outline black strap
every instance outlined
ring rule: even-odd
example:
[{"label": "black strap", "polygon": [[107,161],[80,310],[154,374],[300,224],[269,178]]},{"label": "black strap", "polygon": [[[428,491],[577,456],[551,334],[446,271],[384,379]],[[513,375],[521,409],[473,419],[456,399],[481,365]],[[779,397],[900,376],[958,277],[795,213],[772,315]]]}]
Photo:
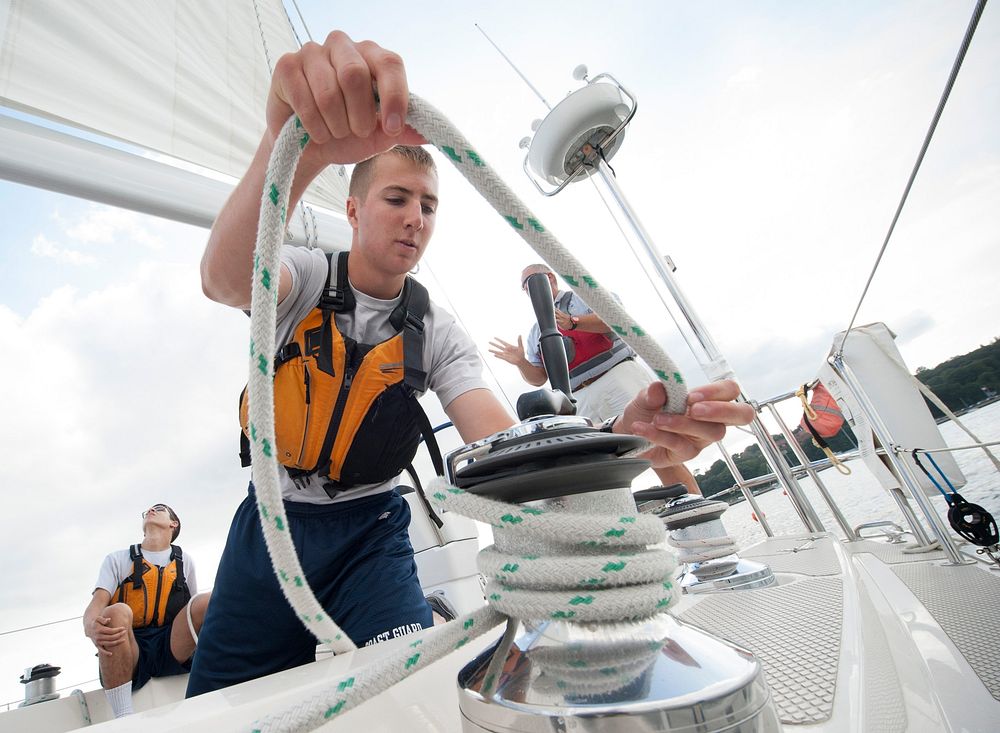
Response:
[{"label": "black strap", "polygon": [[[444,477],[443,461],[433,428],[425,412],[417,400],[412,400],[413,411],[425,443],[435,471],[437,476]],[[426,509],[431,520],[436,524],[439,529],[443,526],[443,522],[434,510],[426,496],[416,472],[411,463],[406,469],[414,481],[416,489]]]},{"label": "black strap", "polygon": [[417,400],[412,401],[414,415],[427,447],[436,475],[442,477],[444,476],[444,468],[442,456],[435,435],[434,430],[425,412]]},{"label": "black strap", "polygon": [[181,547],[171,544],[171,552],[170,559],[176,561],[176,577],[174,585],[180,592],[187,592],[187,587],[184,573],[183,554]]},{"label": "black strap", "polygon": [[143,558],[140,544],[135,544],[130,547],[130,558],[133,562],[133,573],[132,578],[133,584],[133,588],[137,590],[142,587],[143,565]]},{"label": "black strap", "polygon": [[405,469],[414,483],[414,487],[422,502],[429,517],[440,530],[443,526],[443,521],[437,514],[427,498],[416,471],[411,462]]},{"label": "black strap", "polygon": [[[250,442],[246,434],[241,428],[240,432],[239,449],[239,455],[242,469],[252,464]],[[247,386],[241,392],[238,404],[238,411],[238,416],[242,407],[243,400],[247,390]]]},{"label": "black strap", "polygon": [[423,364],[424,346],[424,317],[429,307],[429,294],[421,284],[408,277],[407,284],[404,288],[405,316],[403,326],[403,337],[404,382],[413,392],[426,392],[428,376]]},{"label": "black strap", "polygon": [[334,313],[352,311],[356,308],[355,298],[348,281],[348,252],[340,252],[334,265],[334,255],[330,253],[326,254],[328,265],[328,276],[327,287],[322,290],[316,306],[322,310],[320,346],[317,356],[317,365],[321,370],[333,376],[333,348],[332,329],[336,327]]},{"label": "black strap", "polygon": [[394,308],[389,317],[388,321],[390,325],[395,332],[401,331],[406,324],[407,309],[409,308],[410,299],[413,288],[414,281],[408,276],[404,282],[399,303]]},{"label": "black strap", "polygon": [[805,414],[803,414],[803,420],[812,436],[813,440],[820,448],[825,450],[829,449],[829,446],[825,439],[819,434]]},{"label": "black strap", "polygon": [[286,362],[302,355],[301,347],[297,342],[293,341],[280,347],[276,352],[274,360],[274,366],[275,370]]},{"label": "black strap", "polygon": [[328,269],[327,287],[322,291],[317,306],[325,310],[331,310],[335,312],[344,312],[353,311],[356,306],[356,300],[349,284],[348,275],[348,251],[343,251],[337,254],[337,265],[334,265],[333,253],[327,253]]}]

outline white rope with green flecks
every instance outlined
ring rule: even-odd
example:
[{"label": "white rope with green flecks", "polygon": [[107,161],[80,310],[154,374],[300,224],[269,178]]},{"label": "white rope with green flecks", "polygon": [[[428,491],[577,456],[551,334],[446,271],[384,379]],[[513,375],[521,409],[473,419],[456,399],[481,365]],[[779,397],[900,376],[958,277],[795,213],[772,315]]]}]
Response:
[{"label": "white rope with green flecks", "polygon": [[[661,612],[673,602],[676,592],[668,578],[675,562],[670,554],[660,551],[655,559],[646,558],[646,546],[663,540],[663,525],[653,517],[635,515],[610,517],[549,512],[497,502],[464,492],[439,480],[432,485],[436,504],[490,523],[499,529],[522,533],[540,532],[550,544],[553,537],[572,537],[571,547],[588,558],[573,569],[583,572],[567,586],[540,591],[532,578],[550,575],[553,581],[565,579],[568,555],[556,554],[549,569],[534,554],[512,559],[486,554],[485,565],[501,562],[501,575],[491,584],[489,606],[414,642],[404,654],[393,655],[337,682],[319,695],[259,722],[254,731],[311,730],[503,621],[505,612],[518,618],[548,618],[576,621],[639,618]],[[250,439],[257,499],[263,533],[281,589],[306,628],[336,653],[354,651],[355,645],[329,617],[308,586],[288,531],[274,451],[273,367],[280,248],[284,231],[289,192],[295,168],[308,138],[297,119],[287,122],[276,142],[265,178],[252,283],[249,400]],[[656,372],[666,385],[669,412],[684,413],[687,393],[679,372],[666,354],[582,266],[538,221],[440,114],[416,96],[411,96],[408,123],[444,152],[513,227]],[[528,584],[522,587],[513,579],[523,564]],[[615,555],[590,554],[601,548],[618,547]]]},{"label": "white rope with green flecks", "polygon": [[407,122],[443,153],[476,189],[555,272],[559,274],[584,301],[617,334],[636,351],[664,383],[668,395],[667,412],[682,414],[686,408],[687,391],[679,370],[655,339],[631,317],[609,291],[603,288],[579,260],[556,239],[482,158],[471,145],[438,110],[421,98],[411,95]]},{"label": "white rope with green flecks", "polygon": [[[665,532],[662,522],[652,515],[593,515],[509,504],[463,491],[438,478],[429,485],[429,499],[441,510],[452,511],[490,524],[499,543],[504,533],[516,534],[528,551],[519,555],[505,555],[487,547],[480,555],[480,568],[485,574],[494,563],[502,563],[498,572],[491,577],[486,589],[489,606],[440,627],[397,652],[332,682],[323,691],[254,723],[253,733],[306,731],[330,721],[447,654],[459,649],[509,617],[574,622],[620,622],[645,618],[664,611],[676,601],[677,589],[670,579],[677,562],[670,553],[648,547],[663,541]],[[650,662],[651,650],[638,640],[634,649],[607,650],[589,661],[552,659],[550,673],[568,685],[584,674],[588,663],[598,688],[617,689],[629,683]],[[546,547],[547,556],[532,552],[532,540]],[[484,694],[496,680],[488,676],[483,683]],[[265,528],[265,534],[280,534],[273,528]],[[575,678],[565,670],[575,669]]]}]

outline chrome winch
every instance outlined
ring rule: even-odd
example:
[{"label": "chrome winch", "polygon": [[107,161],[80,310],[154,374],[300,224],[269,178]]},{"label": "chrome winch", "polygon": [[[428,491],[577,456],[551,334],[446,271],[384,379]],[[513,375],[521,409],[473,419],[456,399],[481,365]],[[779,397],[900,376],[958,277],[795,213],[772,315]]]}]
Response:
[{"label": "chrome winch", "polygon": [[[781,730],[761,665],[750,652],[661,613],[627,620],[574,622],[550,618],[510,619],[504,636],[461,670],[458,680],[463,730],[467,733],[501,733],[545,731],[614,731],[763,733]],[[544,359],[551,382],[563,388],[530,392],[517,401],[521,424],[450,453],[445,461],[448,482],[466,491],[548,512],[568,512],[578,515],[636,515],[631,483],[650,463],[635,455],[649,445],[641,438],[601,431],[585,418],[575,416],[567,378],[554,374],[553,365],[565,370],[561,341],[551,339]],[[498,531],[494,533],[495,551],[524,558],[534,551],[513,533]],[[542,331],[555,329],[550,296],[533,298]],[[540,544],[557,547],[564,538],[552,538]],[[534,281],[529,277],[529,293],[543,287]],[[717,522],[717,514],[703,518]]]},{"label": "chrome winch", "polygon": [[679,551],[679,560],[687,566],[679,582],[685,593],[700,593],[751,589],[773,585],[777,582],[770,568],[765,564],[739,557],[735,544],[728,534],[720,518],[728,508],[727,503],[688,493],[682,483],[667,487],[657,487],[636,492],[634,496],[639,512],[653,514],[661,518],[669,534],[668,543]]}]

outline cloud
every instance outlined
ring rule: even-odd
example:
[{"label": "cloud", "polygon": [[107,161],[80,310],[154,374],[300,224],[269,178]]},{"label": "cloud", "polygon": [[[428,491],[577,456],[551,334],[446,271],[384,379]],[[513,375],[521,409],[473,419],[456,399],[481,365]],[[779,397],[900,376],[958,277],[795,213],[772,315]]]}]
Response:
[{"label": "cloud", "polygon": [[155,219],[142,216],[134,212],[103,206],[90,206],[79,218],[68,219],[56,212],[51,217],[60,229],[58,241],[43,233],[35,234],[30,249],[31,253],[37,256],[54,260],[62,264],[77,266],[93,266],[99,263],[100,259],[94,249],[95,245],[112,246],[123,246],[131,249],[140,248],[147,251],[157,251],[163,249],[163,238],[153,230],[164,225]]},{"label": "cloud", "polygon": [[70,238],[81,243],[98,244],[108,244],[123,243],[136,244],[151,250],[157,250],[163,247],[161,238],[151,232],[144,222],[150,222],[149,217],[143,217],[134,212],[103,206],[94,206],[81,219],[67,228],[66,233]]},{"label": "cloud", "polygon": [[[17,345],[20,357],[1,360],[0,381],[11,387],[4,399],[6,419],[0,423],[0,442],[7,447],[0,471],[0,483],[18,500],[14,509],[0,516],[4,550],[10,557],[30,549],[32,563],[14,563],[0,596],[0,606],[9,610],[5,626],[21,625],[33,618],[61,618],[82,612],[103,554],[134,542],[139,534],[139,510],[153,501],[168,501],[184,518],[186,547],[215,544],[216,557],[198,557],[202,584],[210,583],[231,512],[244,493],[247,479],[236,458],[237,433],[236,400],[245,378],[246,317],[211,303],[201,295],[196,264],[143,263],[127,282],[89,293],[65,286],[53,292],[23,319],[0,308],[0,340]],[[61,588],[58,601],[37,594],[37,567],[58,567],[76,588]]]},{"label": "cloud", "polygon": [[756,86],[762,74],[762,70],[758,67],[744,67],[740,69],[726,80],[726,86],[736,88],[752,88]]},{"label": "cloud", "polygon": [[53,259],[60,263],[81,266],[95,265],[97,261],[93,255],[87,254],[78,250],[74,250],[52,241],[40,233],[34,237],[30,250],[32,254],[42,257]]}]

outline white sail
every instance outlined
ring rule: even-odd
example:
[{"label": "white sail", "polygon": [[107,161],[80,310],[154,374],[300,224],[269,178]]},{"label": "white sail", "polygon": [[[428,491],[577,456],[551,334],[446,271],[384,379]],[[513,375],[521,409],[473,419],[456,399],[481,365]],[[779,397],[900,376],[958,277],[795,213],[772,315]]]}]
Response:
[{"label": "white sail", "polygon": [[[57,0],[0,0],[0,104],[14,109],[179,159],[234,178],[241,176],[252,157],[263,129],[263,111],[270,78],[270,67],[281,55],[299,46],[280,0],[212,0],[76,0],[70,3]],[[311,203],[341,213],[347,189],[343,168],[330,170],[314,183],[306,197]]]}]

